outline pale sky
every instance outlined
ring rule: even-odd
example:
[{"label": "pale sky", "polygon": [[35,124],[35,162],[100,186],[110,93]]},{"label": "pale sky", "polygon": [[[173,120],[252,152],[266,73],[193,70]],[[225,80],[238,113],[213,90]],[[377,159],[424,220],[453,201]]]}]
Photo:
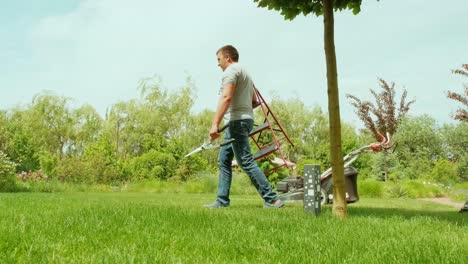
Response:
[{"label": "pale sky", "polygon": [[[30,103],[34,95],[45,90],[53,91],[58,95],[74,98],[76,105],[90,104],[102,115],[114,103],[138,97],[137,84],[143,78],[158,74],[168,90],[183,87],[187,76],[191,76],[198,90],[193,112],[207,108],[215,111],[221,71],[217,65],[215,53],[219,47],[230,43],[239,49],[241,63],[249,70],[257,86],[267,100],[275,93],[284,98],[301,98],[308,106],[319,105],[327,112],[327,97],[322,17],[298,16],[294,21],[286,21],[278,12],[256,7],[252,0],[205,0],[201,1],[175,0],[26,0],[8,1],[4,0],[0,6],[0,110]],[[462,92],[465,79],[450,72],[464,63],[468,63],[468,34],[466,24],[468,13],[468,0],[452,0],[444,2],[432,0],[363,0],[361,13],[355,16],[349,11],[335,13],[335,35],[342,120],[362,126],[344,95],[350,93],[364,99],[371,99],[370,88],[379,90],[378,78],[395,82],[399,99],[403,86],[408,92],[408,99],[417,99],[410,112],[415,115],[427,113],[441,123],[453,123],[449,115],[463,105],[447,98],[444,91]]]}]

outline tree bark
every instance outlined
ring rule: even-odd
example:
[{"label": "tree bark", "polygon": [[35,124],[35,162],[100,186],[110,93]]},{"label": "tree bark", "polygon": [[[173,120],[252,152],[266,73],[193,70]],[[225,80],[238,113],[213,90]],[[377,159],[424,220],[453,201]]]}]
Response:
[{"label": "tree bark", "polygon": [[336,57],[334,42],[334,19],[333,0],[323,0],[324,18],[324,45],[326,61],[327,73],[328,97],[328,103],[330,135],[330,149],[332,170],[333,186],[333,215],[342,219],[347,216],[347,208],[345,192],[344,166],[343,161],[341,141],[341,128],[340,119],[339,98]]}]

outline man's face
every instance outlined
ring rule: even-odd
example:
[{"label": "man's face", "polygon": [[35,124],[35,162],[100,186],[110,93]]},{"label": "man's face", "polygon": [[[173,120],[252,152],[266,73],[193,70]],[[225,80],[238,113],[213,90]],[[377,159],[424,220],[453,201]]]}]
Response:
[{"label": "man's face", "polygon": [[229,66],[228,57],[229,56],[225,56],[222,52],[218,52],[217,55],[218,65],[222,70],[223,72]]}]

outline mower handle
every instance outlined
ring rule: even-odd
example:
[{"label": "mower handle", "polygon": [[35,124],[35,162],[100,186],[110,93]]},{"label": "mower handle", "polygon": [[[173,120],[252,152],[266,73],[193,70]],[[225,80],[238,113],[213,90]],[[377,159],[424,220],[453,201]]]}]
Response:
[{"label": "mower handle", "polygon": [[218,128],[218,131],[216,132],[220,133],[226,129],[229,125],[229,122],[227,122],[227,123],[222,126],[223,127]]},{"label": "mower handle", "polygon": [[386,150],[392,147],[391,138],[389,133],[387,131],[387,137],[383,136],[380,132],[377,132],[377,134],[381,140],[380,142],[376,142],[369,145],[369,147],[372,151],[376,152],[380,151],[384,149]]},{"label": "mower handle", "polygon": [[[344,166],[345,168],[351,165],[363,152],[370,151],[377,152],[390,149],[392,146],[390,134],[387,131],[387,137],[385,137],[379,132],[377,132],[378,135],[381,141],[380,142],[376,142],[369,145],[364,146],[349,153],[343,158]],[[320,178],[323,179],[327,177],[331,172],[333,167],[329,167],[328,169],[321,174]]]}]

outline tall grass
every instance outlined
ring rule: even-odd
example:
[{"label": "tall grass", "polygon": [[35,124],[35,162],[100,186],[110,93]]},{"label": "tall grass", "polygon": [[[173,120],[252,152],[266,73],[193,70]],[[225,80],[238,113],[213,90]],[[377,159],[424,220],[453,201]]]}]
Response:
[{"label": "tall grass", "polygon": [[465,263],[468,252],[468,229],[466,216],[459,214],[452,208],[421,201],[405,199],[377,199],[365,198],[349,207],[350,217],[342,222],[331,216],[330,207],[325,207],[321,216],[315,217],[303,211],[301,203],[288,203],[284,209],[262,209],[263,204],[258,195],[232,195],[232,207],[224,209],[205,209],[200,206],[213,200],[213,195],[165,193],[146,193],[116,192],[112,193],[24,193],[0,194],[0,263],[204,263]]},{"label": "tall grass", "polygon": [[[16,192],[117,192],[136,192],[159,193],[192,193],[196,194],[207,193],[216,193],[218,181],[217,175],[208,174],[201,174],[185,182],[167,180],[169,181],[160,180],[156,179],[152,180],[142,180],[135,182],[122,182],[111,185],[105,184],[83,184],[61,182],[55,179],[49,180],[38,180],[40,181],[31,180],[27,181],[17,180],[16,187]],[[257,192],[246,175],[242,173],[234,172],[231,188],[231,194],[256,194]]]},{"label": "tall grass", "polygon": [[[37,181],[33,180],[25,181],[17,180],[16,185],[16,191],[23,192],[127,192],[169,193],[210,194],[215,194],[217,191],[218,176],[208,173],[198,175],[187,181],[182,182],[170,180],[166,181],[158,180],[142,180],[135,182],[126,182],[116,183],[112,185],[104,184],[82,184],[61,182],[54,179],[46,181],[42,180]],[[384,182],[371,179],[358,180],[358,192],[361,197],[374,198],[430,198],[447,196],[456,201],[465,201],[467,196],[468,188],[465,182],[449,187],[444,187],[440,185],[419,180],[408,180],[397,182]],[[244,173],[234,172],[233,181],[231,187],[231,194],[256,194],[256,191],[249,179]]]},{"label": "tall grass", "polygon": [[463,189],[464,185],[460,184],[451,187],[420,180],[405,180],[397,182],[391,182],[393,181],[385,182],[379,181],[372,179],[366,179],[358,181],[358,189],[360,196],[374,198],[399,198],[403,197],[408,198],[430,198],[447,196],[454,197],[453,193],[460,193],[464,194],[468,189],[468,188]]}]

